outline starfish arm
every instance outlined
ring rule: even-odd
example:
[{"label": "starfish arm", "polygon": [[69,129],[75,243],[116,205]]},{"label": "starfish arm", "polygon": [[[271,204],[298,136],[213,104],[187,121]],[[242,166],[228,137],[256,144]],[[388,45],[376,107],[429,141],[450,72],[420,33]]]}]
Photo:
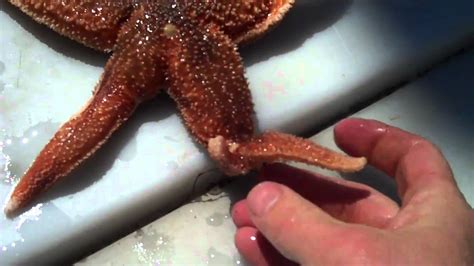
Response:
[{"label": "starfish arm", "polygon": [[261,36],[271,28],[276,25],[289,10],[293,4],[295,0],[248,0],[244,1],[216,1],[212,7],[208,17],[209,21],[218,25],[219,25],[223,32],[231,38],[234,42],[239,44],[249,42]]},{"label": "starfish arm", "polygon": [[[271,11],[264,20],[260,21],[252,27],[248,29],[248,31],[243,32],[240,34],[235,35],[233,39],[236,43],[243,44],[248,43],[258,38],[271,29],[277,25],[288,12],[293,5],[295,0],[271,0],[271,7]],[[254,1],[260,1],[256,0]]]},{"label": "starfish arm", "polygon": [[202,28],[189,22],[185,22],[181,25],[175,24],[176,34],[173,49],[168,54],[169,66],[168,73],[171,85],[169,92],[176,101],[184,119],[192,134],[201,142],[207,146],[212,158],[216,160],[227,174],[243,174],[265,162],[284,161],[298,161],[335,170],[346,171],[358,171],[365,165],[365,158],[354,158],[340,154],[298,137],[275,132],[253,137],[252,104],[249,89],[244,77],[243,67],[235,46],[217,27]]},{"label": "starfish arm", "polygon": [[235,1],[227,1],[218,1],[210,2],[209,7],[197,6],[197,10],[196,14],[204,15],[204,19],[205,23],[213,23],[219,26],[222,31],[234,41],[253,29],[258,25],[269,19],[269,15],[271,14],[275,4],[275,0],[257,0]]},{"label": "starfish arm", "polygon": [[112,57],[107,64],[101,81],[97,87],[92,98],[82,111],[63,125],[43,149],[14,189],[5,208],[6,215],[11,215],[21,208],[26,206],[40,194],[49,188],[55,183],[74,169],[83,161],[94,153],[111,135],[114,131],[130,117],[140,102],[156,95],[164,79],[161,66],[161,52],[153,40],[145,41],[145,36],[130,22],[121,33],[119,49]]},{"label": "starfish arm", "polygon": [[112,1],[102,0],[98,1],[82,0],[8,0],[37,21],[48,26],[59,33],[92,48],[102,51],[111,51],[115,44],[122,23],[126,21],[129,16],[132,9],[131,1]]},{"label": "starfish arm", "polygon": [[332,170],[343,172],[355,172],[360,170],[365,166],[367,162],[365,158],[355,158],[336,152],[305,139],[283,133],[275,132],[267,132],[259,136],[253,138],[249,141],[244,143],[232,143],[219,136],[209,141],[209,149],[211,157],[216,160],[222,169],[227,173],[231,175],[237,175],[248,172],[250,169],[259,168],[262,163],[269,163],[283,161],[291,161],[300,162]]},{"label": "starfish arm", "polygon": [[219,26],[222,31],[233,40],[234,43],[240,44],[249,42],[261,36],[271,28],[277,24],[289,10],[293,4],[295,0],[257,0],[235,1],[214,1],[186,0],[187,5],[193,11],[188,13],[192,21],[198,21],[203,25],[211,23]]},{"label": "starfish arm", "polygon": [[249,139],[253,133],[253,106],[250,93],[244,75],[243,66],[235,44],[217,28],[210,26],[206,27],[186,22],[181,25],[176,24],[177,30],[177,36],[171,40],[173,49],[168,53],[169,67],[168,71],[170,87],[168,92],[176,101],[185,123],[197,140],[203,144],[207,144],[208,140],[218,135],[223,136],[227,139],[240,142]]},{"label": "starfish arm", "polygon": [[[250,138],[254,132],[253,121],[253,105],[247,83],[245,79],[242,63],[235,43],[253,38],[265,31],[286,13],[294,0],[249,0],[247,1],[220,1],[188,5],[186,10],[187,18],[172,16],[172,11],[160,9],[157,13],[157,17],[166,19],[176,35],[162,41],[168,43],[171,48],[167,53],[169,65],[168,75],[170,79],[170,86],[169,93],[176,101],[187,126],[199,142],[206,144],[209,139],[219,135],[234,141],[244,141]],[[255,31],[260,25],[261,31]]]}]

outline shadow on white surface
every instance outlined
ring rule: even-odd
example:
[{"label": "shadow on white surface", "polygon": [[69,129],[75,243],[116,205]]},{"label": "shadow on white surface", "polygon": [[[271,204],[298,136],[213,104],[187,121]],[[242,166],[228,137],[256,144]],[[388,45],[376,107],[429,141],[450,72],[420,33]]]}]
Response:
[{"label": "shadow on white surface", "polygon": [[330,27],[345,14],[352,4],[353,0],[327,0],[299,1],[297,0],[295,5],[281,23],[269,33],[265,35],[260,39],[255,42],[243,47],[241,53],[244,59],[244,65],[249,66],[269,59],[274,56],[288,53],[295,50],[303,45],[307,40],[311,38],[316,34]]},{"label": "shadow on white surface", "polygon": [[[39,202],[49,202],[56,198],[70,195],[85,189],[104,176],[107,171],[111,169],[113,164],[123,151],[126,145],[130,145],[137,133],[139,128],[146,123],[158,121],[162,120],[172,115],[176,111],[171,99],[165,95],[162,94],[155,99],[140,106],[134,115],[134,118],[129,120],[126,125],[120,128],[95,154],[62,180],[42,197],[37,200]],[[127,156],[135,156],[131,154]],[[127,152],[134,152],[129,150]]]}]

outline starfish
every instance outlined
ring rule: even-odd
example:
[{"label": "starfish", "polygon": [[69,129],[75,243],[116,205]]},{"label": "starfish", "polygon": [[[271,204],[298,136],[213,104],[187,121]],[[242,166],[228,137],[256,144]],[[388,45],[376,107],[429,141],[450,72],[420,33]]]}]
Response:
[{"label": "starfish", "polygon": [[259,167],[262,163],[278,161],[298,161],[338,171],[359,171],[366,163],[365,158],[355,158],[335,152],[299,137],[277,132],[266,132],[259,135],[254,133],[253,105],[237,45],[254,40],[277,24],[292,6],[294,0],[131,0],[114,1],[99,0],[8,0],[37,21],[68,37],[94,49],[112,54],[105,67],[104,72],[91,98],[82,110],[63,125],[39,154],[14,189],[5,207],[5,214],[11,215],[21,210],[60,179],[68,174],[93,153],[110,137],[112,133],[130,117],[139,104],[154,97],[164,88],[176,102],[184,122],[190,133],[198,142],[206,147],[210,155],[227,175],[240,175]]}]

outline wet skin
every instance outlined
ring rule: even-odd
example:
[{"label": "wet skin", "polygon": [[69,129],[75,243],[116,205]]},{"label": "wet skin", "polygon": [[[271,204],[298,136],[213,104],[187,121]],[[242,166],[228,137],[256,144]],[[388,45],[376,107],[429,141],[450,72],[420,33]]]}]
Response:
[{"label": "wet skin", "polygon": [[235,238],[236,247],[251,265],[291,265],[295,263],[308,265],[474,265],[474,212],[458,189],[449,165],[439,150],[432,144],[423,138],[376,121],[359,119],[347,119],[335,126],[335,139],[339,147],[353,156],[367,156],[370,164],[395,178],[402,203],[401,207],[384,195],[362,184],[320,176],[280,164],[270,165],[263,170],[260,177],[263,182],[253,188],[246,199],[235,204],[231,213],[238,228]]}]

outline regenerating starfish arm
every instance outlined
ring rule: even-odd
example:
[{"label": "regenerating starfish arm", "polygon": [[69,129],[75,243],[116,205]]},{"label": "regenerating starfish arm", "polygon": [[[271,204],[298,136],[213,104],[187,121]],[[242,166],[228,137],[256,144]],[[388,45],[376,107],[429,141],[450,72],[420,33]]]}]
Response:
[{"label": "regenerating starfish arm", "polygon": [[254,163],[267,163],[285,161],[295,161],[317,166],[342,172],[352,172],[361,170],[365,166],[367,162],[365,158],[355,158],[336,152],[305,139],[291,135],[278,132],[266,132],[261,135],[254,138],[250,142],[243,143],[234,148],[231,152],[234,156],[238,156],[247,158]]}]

